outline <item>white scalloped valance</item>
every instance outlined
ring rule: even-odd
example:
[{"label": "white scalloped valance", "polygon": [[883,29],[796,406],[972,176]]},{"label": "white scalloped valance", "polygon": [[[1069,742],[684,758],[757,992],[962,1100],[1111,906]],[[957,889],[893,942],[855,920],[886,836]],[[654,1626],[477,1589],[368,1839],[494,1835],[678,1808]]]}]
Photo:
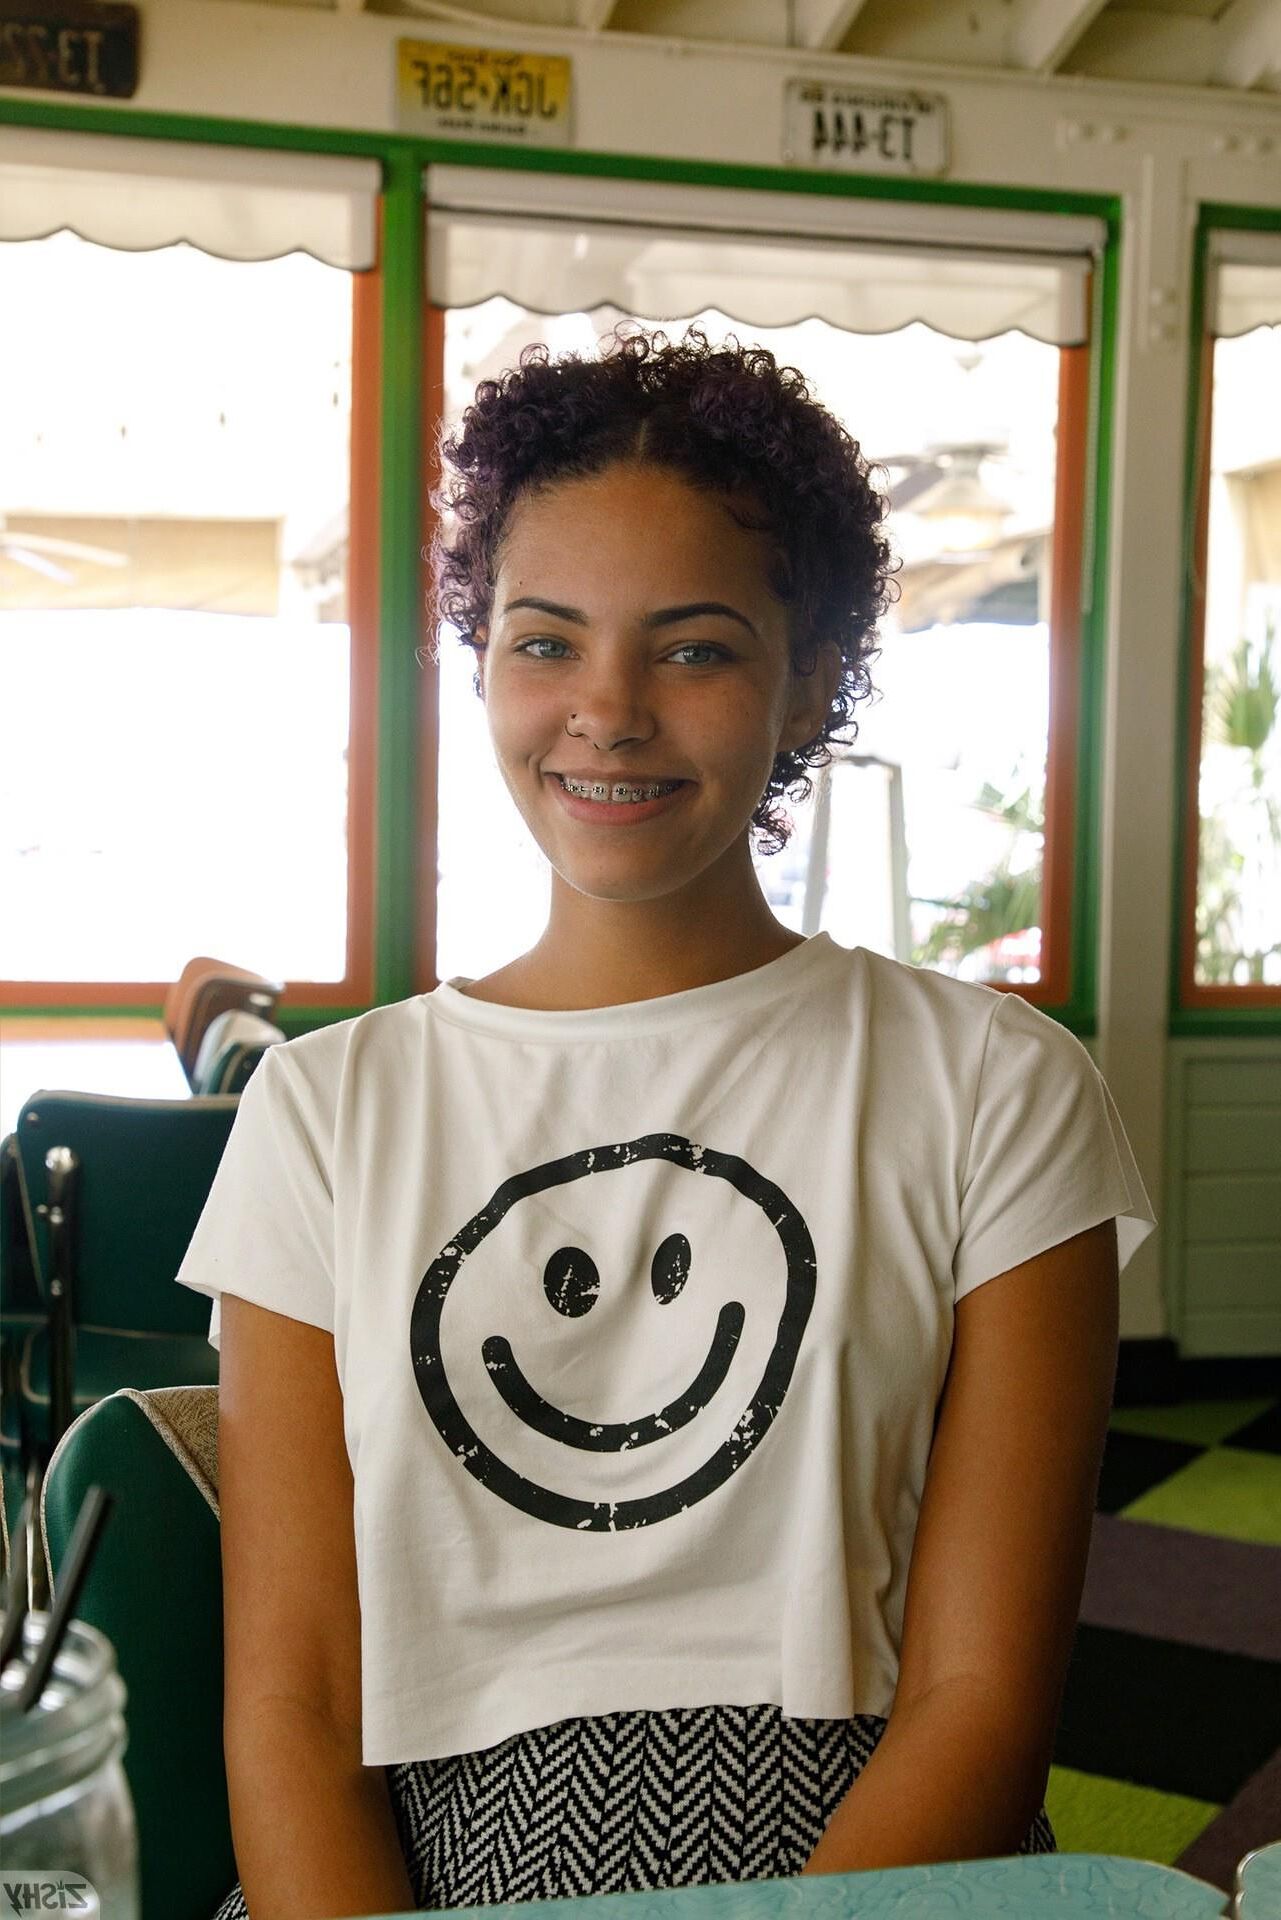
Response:
[{"label": "white scalloped valance", "polygon": [[1237,336],[1261,326],[1281,324],[1281,231],[1241,230],[1214,228],[1208,236],[1208,265],[1205,309],[1207,330],[1219,337]]},{"label": "white scalloped valance", "polygon": [[376,160],[118,136],[0,127],[0,240],[30,240],[68,229],[93,242],[124,250],[148,250],[183,241],[211,255],[234,260],[266,260],[300,250],[330,265],[358,271],[374,266],[377,253],[377,203],[382,169]]},{"label": "white scalloped valance", "polygon": [[677,320],[713,307],[740,322],[774,327],[816,316],[855,333],[882,333],[919,321],[955,337],[977,341],[1015,328],[1053,345],[1079,345],[1088,339],[1088,275],[1106,240],[1104,222],[1093,218],[807,193],[758,192],[463,166],[431,165],[426,170],[428,296],[437,306],[464,307],[500,294],[535,312],[588,311],[604,303],[646,320]]}]

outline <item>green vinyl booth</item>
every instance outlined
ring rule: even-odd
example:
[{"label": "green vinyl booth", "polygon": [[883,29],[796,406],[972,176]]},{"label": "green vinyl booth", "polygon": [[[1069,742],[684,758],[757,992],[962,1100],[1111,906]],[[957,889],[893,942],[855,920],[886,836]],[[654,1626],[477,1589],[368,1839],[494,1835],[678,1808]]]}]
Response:
[{"label": "green vinyl booth", "polygon": [[220,1517],[217,1489],[218,1387],[203,1385],[141,1390],[126,1387],[109,1394],[77,1417],[57,1446],[43,1480],[40,1505],[41,1544],[53,1573],[52,1598],[83,1501],[95,1484],[113,1496],[113,1504],[75,1612],[111,1640],[125,1687],[127,1742],[123,1763],[133,1799],[139,1838],[139,1889],[143,1920],[209,1920],[237,1882],[223,1751],[223,1646]]},{"label": "green vinyl booth", "polygon": [[201,1041],[189,1083],[197,1096],[240,1093],[268,1046],[284,1042],[284,1031],[252,1012],[241,1009],[230,1009],[214,1017]]},{"label": "green vinyl booth", "polygon": [[123,1387],[216,1384],[219,1357],[208,1341],[209,1300],[173,1283],[204,1205],[239,1105],[237,1094],[166,1100],[42,1089],[28,1098],[4,1147],[6,1201],[3,1306],[3,1421],[6,1508],[11,1523],[29,1471],[43,1468],[76,1414]]},{"label": "green vinyl booth", "polygon": [[[24,1481],[27,1449],[24,1439],[19,1406],[21,1364],[29,1335],[46,1324],[47,1315],[34,1267],[34,1223],[29,1214],[15,1133],[0,1140],[0,1468],[3,1474],[3,1500],[0,1517],[16,1516]],[[6,1529],[5,1572],[9,1565]]]}]

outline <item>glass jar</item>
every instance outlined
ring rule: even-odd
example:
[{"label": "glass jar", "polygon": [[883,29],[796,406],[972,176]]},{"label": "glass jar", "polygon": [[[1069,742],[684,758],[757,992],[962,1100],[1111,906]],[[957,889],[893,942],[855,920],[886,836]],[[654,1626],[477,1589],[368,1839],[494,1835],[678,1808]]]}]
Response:
[{"label": "glass jar", "polygon": [[123,1713],[126,1693],[110,1640],[89,1624],[72,1620],[39,1700],[24,1714],[15,1701],[42,1642],[49,1618],[48,1611],[32,1610],[24,1621],[22,1659],[14,1654],[0,1675],[0,1886],[9,1905],[13,1882],[19,1889],[17,1910],[70,1909],[107,1920],[138,1920],[137,1838],[133,1804],[121,1762],[127,1738]]}]

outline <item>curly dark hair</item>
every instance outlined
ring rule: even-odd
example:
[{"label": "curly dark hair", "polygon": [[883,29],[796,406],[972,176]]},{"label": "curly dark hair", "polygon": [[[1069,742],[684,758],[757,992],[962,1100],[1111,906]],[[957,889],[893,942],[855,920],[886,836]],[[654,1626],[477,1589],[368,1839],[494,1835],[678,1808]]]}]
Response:
[{"label": "curly dark hair", "polygon": [[802,769],[830,764],[829,740],[851,745],[835,730],[852,722],[854,704],[874,693],[868,671],[877,623],[895,595],[889,546],[880,529],[888,503],[870,482],[871,467],[846,429],[811,395],[804,375],[762,347],[743,346],[732,336],[715,346],[694,326],[675,344],[662,332],[623,322],[600,341],[598,359],[567,352],[554,360],[541,342],[525,346],[516,367],[480,382],[456,432],[440,441],[443,481],[431,496],[439,518],[431,549],[435,615],[456,627],[478,658],[485,645],[475,635],[491,614],[501,544],[514,506],[524,494],[568,478],[591,476],[619,461],[652,462],[724,497],[746,497],[762,511],[756,520],[734,511],[739,524],[771,534],[773,550],[768,584],[789,609],[791,660],[797,672],[813,672],[817,648],[830,638],[839,646],[845,665],[823,729],[809,745],[777,754],[765,792],[752,816],[763,854],[783,851],[793,823],[769,801],[781,792],[803,803],[814,788]]}]

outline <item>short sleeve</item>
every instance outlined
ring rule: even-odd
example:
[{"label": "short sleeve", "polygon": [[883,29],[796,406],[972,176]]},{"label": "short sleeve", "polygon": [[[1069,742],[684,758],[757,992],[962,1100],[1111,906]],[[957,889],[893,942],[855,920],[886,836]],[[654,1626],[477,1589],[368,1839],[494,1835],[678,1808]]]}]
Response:
[{"label": "short sleeve", "polygon": [[980,1284],[1108,1218],[1116,1217],[1119,1267],[1123,1268],[1157,1223],[1112,1096],[1086,1048],[1077,1037],[1017,994],[1004,992],[992,1016],[980,1070],[967,1162],[960,1195],[960,1234],[953,1261],[954,1297],[957,1301]]},{"label": "short sleeve", "polygon": [[330,1168],[332,1140],[324,1140],[311,1092],[282,1057],[289,1043],[267,1049],[245,1086],[219,1165],[176,1279],[178,1284],[212,1297],[213,1305],[208,1338],[215,1351],[220,1348],[220,1296],[226,1292],[332,1332],[334,1327],[333,1208]]}]

